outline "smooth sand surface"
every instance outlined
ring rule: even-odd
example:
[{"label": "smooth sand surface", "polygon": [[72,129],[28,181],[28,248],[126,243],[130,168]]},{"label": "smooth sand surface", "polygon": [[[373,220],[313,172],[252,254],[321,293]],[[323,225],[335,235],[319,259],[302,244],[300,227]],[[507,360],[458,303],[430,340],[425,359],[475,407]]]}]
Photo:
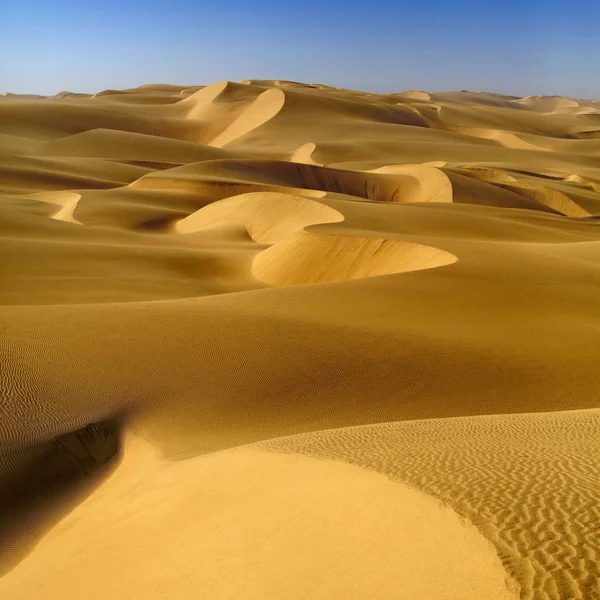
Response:
[{"label": "smooth sand surface", "polygon": [[160,84],[88,95],[65,92],[52,97],[7,95],[0,98],[0,183],[2,254],[0,261],[0,597],[10,599],[99,598],[381,598],[581,600],[600,598],[600,421],[598,387],[600,315],[600,104],[579,99],[464,92],[374,94],[287,81],[250,80],[189,87]]},{"label": "smooth sand surface", "polygon": [[[125,459],[109,481],[54,528],[37,548],[42,561],[24,561],[3,579],[3,592],[13,598],[58,600],[67,597],[160,599],[165,598],[338,598],[342,599],[402,597],[408,599],[499,598],[509,600],[516,597],[493,546],[471,525],[464,523],[455,512],[421,492],[341,462],[321,461],[244,448],[180,462],[159,462],[150,446],[133,439],[125,447]],[[102,578],[96,576],[102,564]]]}]

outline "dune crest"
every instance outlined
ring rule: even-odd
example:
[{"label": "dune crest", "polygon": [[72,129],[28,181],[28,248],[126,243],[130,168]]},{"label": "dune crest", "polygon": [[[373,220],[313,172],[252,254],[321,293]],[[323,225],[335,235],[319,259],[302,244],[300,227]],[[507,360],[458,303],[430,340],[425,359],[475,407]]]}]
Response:
[{"label": "dune crest", "polygon": [[549,113],[562,111],[562,110],[575,108],[579,107],[579,103],[571,98],[559,96],[530,96],[514,101],[516,103],[521,104],[533,110]]},{"label": "dune crest", "polygon": [[344,216],[334,209],[309,198],[288,194],[269,192],[257,192],[233,196],[211,204],[175,224],[175,228],[178,233],[186,233],[195,232],[222,222],[241,224],[246,227],[250,236],[256,241],[262,243],[275,243],[300,230],[309,225],[342,221]]},{"label": "dune crest", "polygon": [[429,93],[419,90],[409,90],[405,91],[399,92],[396,94],[410,99],[422,101],[430,101],[431,97]]},{"label": "dune crest", "polygon": [[212,104],[225,90],[229,84],[227,81],[220,81],[209,85],[188,96],[188,97],[180,101],[180,105],[188,109],[187,116],[188,119],[193,119],[198,117],[206,106]]},{"label": "dune crest", "polygon": [[308,142],[295,150],[290,159],[292,162],[304,163],[308,164],[316,165],[320,164],[316,162],[312,156],[316,149],[316,143]]},{"label": "dune crest", "polygon": [[70,192],[51,192],[49,193],[40,193],[29,196],[31,199],[42,202],[46,202],[60,206],[61,208],[55,213],[50,218],[79,225],[83,224],[74,217],[74,212],[81,198],[81,194]]},{"label": "dune crest", "polygon": [[404,201],[417,202],[452,202],[452,186],[451,182],[448,178],[437,166],[443,166],[442,162],[434,163],[430,165],[391,165],[375,169],[369,172],[405,176],[414,180],[417,182],[417,187],[406,196]]},{"label": "dune crest", "polygon": [[258,255],[253,264],[253,273],[260,280],[273,285],[294,285],[349,280],[433,268],[451,264],[457,260],[455,256],[442,250],[408,242],[367,237],[321,234],[306,231],[278,243]]},{"label": "dune crest", "polygon": [[230,125],[224,131],[211,141],[211,145],[218,147],[222,147],[256,129],[278,114],[285,102],[285,95],[281,90],[273,89],[269,89],[260,94],[248,108]]}]

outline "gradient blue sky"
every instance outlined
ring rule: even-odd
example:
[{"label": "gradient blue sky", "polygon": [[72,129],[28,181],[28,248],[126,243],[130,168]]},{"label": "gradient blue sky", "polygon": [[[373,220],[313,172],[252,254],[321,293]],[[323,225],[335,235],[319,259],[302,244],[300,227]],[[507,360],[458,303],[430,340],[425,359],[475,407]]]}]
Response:
[{"label": "gradient blue sky", "polygon": [[431,91],[465,89],[493,91],[516,95],[559,94],[600,99],[600,0],[454,0],[303,0],[132,0],[93,2],[86,0],[0,0],[0,92],[53,94],[63,90],[89,92],[154,83],[198,85],[225,79],[285,79],[380,92],[417,88]]}]

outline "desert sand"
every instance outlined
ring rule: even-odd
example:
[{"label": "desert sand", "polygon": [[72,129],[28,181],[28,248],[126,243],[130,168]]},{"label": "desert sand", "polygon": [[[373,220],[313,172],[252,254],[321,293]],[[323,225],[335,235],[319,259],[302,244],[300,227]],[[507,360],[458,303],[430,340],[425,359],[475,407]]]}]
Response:
[{"label": "desert sand", "polygon": [[251,80],[198,86],[150,85],[89,95],[67,92],[52,96],[0,96],[1,281],[0,292],[0,597],[7,600],[122,599],[309,599],[555,600],[600,598],[600,409],[598,374],[600,327],[600,101],[540,96],[522,98],[491,93],[410,91],[378,94],[286,81]]}]

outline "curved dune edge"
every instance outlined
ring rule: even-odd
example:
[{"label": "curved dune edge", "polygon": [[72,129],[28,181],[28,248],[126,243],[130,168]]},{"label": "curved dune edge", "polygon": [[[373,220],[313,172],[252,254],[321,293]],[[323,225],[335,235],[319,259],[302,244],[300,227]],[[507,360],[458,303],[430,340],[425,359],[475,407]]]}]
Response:
[{"label": "curved dune edge", "polygon": [[565,181],[577,184],[592,191],[600,192],[600,182],[585,178],[577,174],[572,174],[565,178]]},{"label": "curved dune edge", "polygon": [[468,136],[496,141],[504,147],[512,149],[531,150],[547,152],[551,152],[551,149],[540,145],[529,142],[525,138],[525,134],[520,135],[512,132],[501,130],[476,127],[463,126],[443,124],[443,129]]},{"label": "curved dune edge", "polygon": [[119,95],[127,95],[128,93],[127,91],[121,90],[111,89],[107,89],[92,95],[90,98],[93,99],[102,97],[106,96]]},{"label": "curved dune edge", "polygon": [[[303,177],[287,178],[260,172],[255,165],[257,161],[213,160],[190,164],[168,170],[151,173],[149,177],[142,176],[127,186],[133,189],[154,190],[184,191],[205,196],[213,202],[248,193],[261,192],[295,194],[317,198],[323,198],[327,192],[316,188],[302,187],[308,184]],[[281,162],[278,166],[286,167],[291,163]]]},{"label": "curved dune edge", "polygon": [[286,286],[357,279],[428,269],[451,264],[457,261],[457,257],[443,250],[410,242],[363,236],[321,234],[304,231],[278,243],[257,255],[252,266],[253,275],[259,280],[271,285]]},{"label": "curved dune edge", "polygon": [[560,112],[567,109],[576,108],[580,106],[578,102],[570,98],[562,96],[529,96],[516,100],[512,100],[513,103],[522,105],[539,112],[548,113]]},{"label": "curved dune edge", "polygon": [[[565,194],[550,186],[522,181],[505,172],[488,168],[466,166],[457,170],[454,177],[456,181],[456,175],[460,174],[494,186],[494,190],[503,189],[532,201],[530,206],[523,205],[524,209],[542,210],[546,207],[557,213],[570,217],[588,217],[590,213]],[[489,198],[494,197],[491,192]],[[497,205],[503,206],[502,202]]]},{"label": "curved dune edge", "polygon": [[213,83],[190,95],[178,102],[178,105],[189,109],[186,115],[187,119],[195,119],[202,114],[204,108],[212,103],[224,92],[228,85],[228,81],[219,81]]},{"label": "curved dune edge", "polygon": [[407,90],[405,91],[399,92],[395,95],[404,97],[410,99],[418,100],[423,101],[430,101],[431,97],[429,93],[419,90]]},{"label": "curved dune edge", "polygon": [[597,502],[600,482],[597,477],[600,442],[600,409],[413,420],[325,430],[268,440],[258,446],[277,452],[298,453],[314,458],[342,461],[383,474],[395,481],[406,483],[438,499],[474,524],[496,548],[508,573],[520,583],[522,598],[530,600],[561,598],[597,598],[600,591],[597,556],[600,543],[594,524],[600,519],[600,507]]},{"label": "curved dune edge", "polygon": [[426,494],[373,473],[344,463],[276,453],[249,446],[175,463],[161,462],[150,445],[138,439],[128,439],[122,463],[108,481],[55,527],[26,559],[0,580],[2,598],[37,600],[62,600],[68,597],[109,600],[123,599],[240,598],[251,600],[290,598],[396,598],[400,589],[404,600],[431,598],[438,600],[511,600],[518,596],[491,544],[457,514]]},{"label": "curved dune edge", "polygon": [[565,194],[548,186],[529,184],[522,182],[515,184],[502,184],[503,187],[531,199],[539,204],[546,206],[568,217],[587,217],[592,214],[586,210],[575,202]]},{"label": "curved dune edge", "polygon": [[231,157],[228,151],[200,144],[139,133],[99,128],[59,138],[42,144],[35,151],[35,156],[56,157],[92,158],[119,161],[131,161],[131,164],[149,163],[154,164],[159,163],[173,167],[178,165],[206,160],[216,160]]},{"label": "curved dune edge", "polygon": [[37,201],[55,204],[61,207],[58,211],[51,216],[52,219],[58,220],[75,224],[84,225],[74,217],[74,212],[82,195],[74,192],[62,192],[45,192],[24,196]]},{"label": "curved dune edge", "polygon": [[463,169],[466,175],[487,183],[515,183],[518,181],[515,177],[508,173],[499,169],[466,165],[460,168],[462,173]]},{"label": "curved dune edge", "polygon": [[223,147],[233,141],[259,127],[277,115],[284,105],[285,101],[285,95],[283,91],[277,88],[271,88],[260,94],[248,108],[229,125],[226,129],[210,142],[210,146]]},{"label": "curved dune edge", "polygon": [[531,143],[529,142],[521,136],[514,133],[495,130],[489,130],[485,131],[481,130],[479,134],[472,132],[468,134],[478,137],[495,140],[507,148],[531,150],[550,152],[550,149],[540,145]]},{"label": "curved dune edge", "polygon": [[401,200],[405,202],[453,202],[452,184],[450,180],[443,171],[438,168],[444,166],[443,160],[429,165],[390,165],[374,169],[367,172],[373,173],[405,176],[414,180],[418,184]]},{"label": "curved dune edge", "polygon": [[175,224],[175,232],[185,234],[213,227],[218,224],[237,224],[245,226],[253,240],[263,243],[275,243],[302,229],[306,226],[316,224],[340,222],[344,220],[343,215],[334,209],[311,199],[297,195],[273,192],[252,192],[224,199],[211,204],[199,210]]},{"label": "curved dune edge", "polygon": [[299,147],[297,150],[295,150],[290,159],[291,162],[308,164],[322,166],[318,163],[311,157],[316,149],[316,143],[308,142]]},{"label": "curved dune edge", "polygon": [[392,165],[371,171],[355,171],[303,163],[294,163],[283,161],[259,159],[224,159],[194,163],[168,170],[151,173],[141,177],[132,183],[129,187],[144,189],[178,189],[192,191],[220,200],[227,197],[253,191],[267,191],[293,193],[300,189],[302,195],[321,197],[328,192],[340,193],[365,200],[400,203],[409,202],[452,202],[451,187],[447,176],[436,167],[424,164],[410,165]]}]

